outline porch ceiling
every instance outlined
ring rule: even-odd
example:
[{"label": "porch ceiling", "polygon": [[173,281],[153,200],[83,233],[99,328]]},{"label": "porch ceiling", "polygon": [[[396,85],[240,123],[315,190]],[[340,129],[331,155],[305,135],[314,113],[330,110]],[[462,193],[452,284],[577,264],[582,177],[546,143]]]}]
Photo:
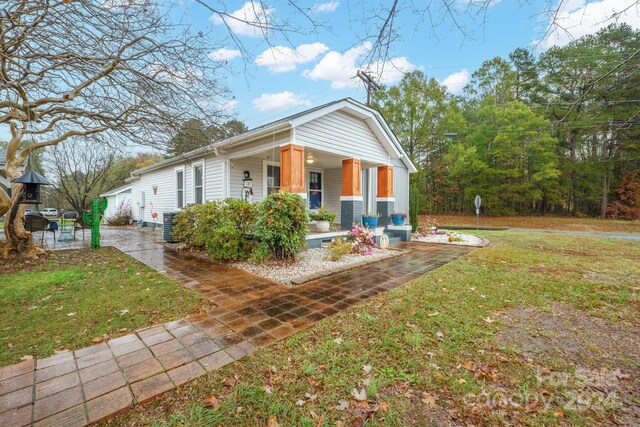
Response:
[{"label": "porch ceiling", "polygon": [[[342,156],[311,148],[305,147],[305,167],[310,168],[329,169],[342,167],[342,161],[349,157]],[[280,162],[280,154],[279,149],[275,148],[273,149],[269,149],[251,156],[252,157],[276,162]],[[366,162],[362,162],[361,167],[364,169],[380,166],[381,165],[377,164]]]}]

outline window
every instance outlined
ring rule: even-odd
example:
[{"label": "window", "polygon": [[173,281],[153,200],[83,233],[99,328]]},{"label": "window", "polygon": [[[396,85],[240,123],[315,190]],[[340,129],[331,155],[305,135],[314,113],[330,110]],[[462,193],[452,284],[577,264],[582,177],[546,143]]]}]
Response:
[{"label": "window", "polygon": [[194,203],[199,204],[203,203],[203,165],[197,165],[193,167],[194,190]]},{"label": "window", "polygon": [[278,191],[280,188],[280,166],[271,164],[268,164],[266,168],[266,179],[267,195],[274,191]]},{"label": "window", "polygon": [[176,170],[176,208],[181,209],[184,205],[184,170]]},{"label": "window", "polygon": [[322,202],[322,172],[309,171],[309,191],[308,195],[309,205],[309,209],[313,210],[321,208]]}]

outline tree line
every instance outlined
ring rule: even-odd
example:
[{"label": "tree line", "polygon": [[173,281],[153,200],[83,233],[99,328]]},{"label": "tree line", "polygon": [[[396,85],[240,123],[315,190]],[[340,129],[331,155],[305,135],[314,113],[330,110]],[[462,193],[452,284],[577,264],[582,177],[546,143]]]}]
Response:
[{"label": "tree line", "polygon": [[524,48],[517,48],[505,58],[496,57],[483,63],[472,75],[461,95],[450,95],[444,86],[420,70],[406,74],[399,84],[374,93],[373,106],[382,112],[420,171],[412,177],[411,194],[421,213],[472,212],[474,195],[482,194],[484,211],[490,214],[565,214],[640,219],[640,146],[640,33],[625,24],[613,25],[560,47],[554,47],[537,55]]}]

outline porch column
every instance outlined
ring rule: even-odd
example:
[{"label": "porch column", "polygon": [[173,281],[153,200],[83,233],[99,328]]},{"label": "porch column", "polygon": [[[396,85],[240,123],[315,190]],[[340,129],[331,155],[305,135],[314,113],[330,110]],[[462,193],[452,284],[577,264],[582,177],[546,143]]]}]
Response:
[{"label": "porch column", "polygon": [[376,202],[377,212],[381,215],[378,221],[379,226],[388,226],[391,222],[390,216],[394,209],[395,200],[393,190],[393,166],[388,165],[386,166],[379,166],[377,169],[377,187]]},{"label": "porch column", "polygon": [[306,191],[304,185],[304,146],[289,144],[280,147],[280,179],[281,191],[285,191],[297,194],[306,199]]},{"label": "porch column", "polygon": [[346,229],[350,229],[353,223],[360,223],[363,206],[363,200],[361,190],[361,164],[359,159],[351,158],[342,161],[342,190],[340,199],[341,201],[341,210],[340,214],[341,222],[341,228]]}]

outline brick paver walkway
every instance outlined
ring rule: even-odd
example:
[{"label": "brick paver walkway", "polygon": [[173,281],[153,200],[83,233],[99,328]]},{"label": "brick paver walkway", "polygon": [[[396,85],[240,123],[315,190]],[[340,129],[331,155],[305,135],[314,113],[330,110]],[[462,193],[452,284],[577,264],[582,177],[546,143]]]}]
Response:
[{"label": "brick paver walkway", "polygon": [[360,268],[309,282],[293,288],[229,267],[200,260],[181,258],[163,251],[157,234],[135,230],[123,231],[104,230],[104,243],[113,245],[146,264],[174,278],[184,285],[205,295],[216,306],[210,312],[140,330],[135,333],[72,352],[60,353],[48,358],[23,362],[0,369],[0,426],[82,426],[113,416],[199,376],[255,352],[258,348],[284,338],[358,302],[400,285],[469,252],[472,248],[416,243],[396,245],[409,251],[407,255],[387,261],[374,262]]}]

